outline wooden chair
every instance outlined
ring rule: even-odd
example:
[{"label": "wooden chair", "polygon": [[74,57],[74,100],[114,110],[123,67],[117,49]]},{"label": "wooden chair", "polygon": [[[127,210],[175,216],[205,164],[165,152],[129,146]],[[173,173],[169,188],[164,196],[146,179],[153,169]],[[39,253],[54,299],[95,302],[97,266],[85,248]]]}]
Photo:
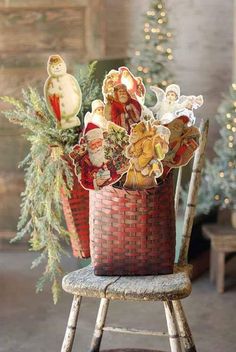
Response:
[{"label": "wooden chair", "polygon": [[[63,278],[63,289],[74,296],[62,347],[61,352],[71,352],[73,344],[78,317],[82,296],[100,298],[100,306],[98,311],[96,324],[89,352],[99,352],[103,333],[105,331],[156,336],[165,336],[169,338],[171,352],[194,352],[196,349],[192,336],[181,302],[182,299],[190,295],[191,291],[191,284],[189,276],[189,267],[187,263],[188,250],[196,205],[197,197],[204,157],[208,128],[208,121],[201,126],[202,134],[200,145],[195,155],[189,189],[184,221],[182,242],[178,261],[173,274],[168,275],[124,277],[117,277],[95,276],[91,266],[70,273]],[[130,301],[162,301],[164,305],[164,309],[166,317],[168,333],[119,327],[109,327],[105,325],[108,308],[111,300]],[[176,188],[175,206],[177,211],[179,199],[179,194],[182,170],[180,168]]]}]

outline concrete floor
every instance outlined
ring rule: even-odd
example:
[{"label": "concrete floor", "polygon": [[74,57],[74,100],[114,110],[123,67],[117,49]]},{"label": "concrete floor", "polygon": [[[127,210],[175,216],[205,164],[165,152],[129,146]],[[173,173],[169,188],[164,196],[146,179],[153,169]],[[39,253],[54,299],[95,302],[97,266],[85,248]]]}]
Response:
[{"label": "concrete floor", "polygon": [[[5,251],[0,253],[0,278],[1,282],[0,299],[0,352],[47,352],[59,351],[62,341],[72,297],[64,292],[59,302],[55,307],[52,302],[49,288],[36,296],[34,289],[34,285],[40,270],[30,270],[30,264],[35,255],[27,251]],[[207,274],[194,282],[192,295],[183,301],[196,343],[199,352],[236,352],[236,316],[235,312],[236,304],[236,257],[227,266],[227,272],[231,276],[226,278],[227,290],[225,294],[221,295],[217,294],[215,289],[209,282]],[[162,303],[130,303],[112,302],[108,315],[108,323],[141,328],[166,330],[163,312]],[[148,337],[137,337],[133,335],[126,335],[106,333],[103,339],[102,348],[135,347],[151,349],[160,349],[169,351],[168,341],[164,338]],[[79,324],[73,352],[84,352],[88,350],[98,306],[98,299],[84,299],[81,310]],[[77,260],[69,258],[65,262],[66,270],[71,271],[77,268]]]}]

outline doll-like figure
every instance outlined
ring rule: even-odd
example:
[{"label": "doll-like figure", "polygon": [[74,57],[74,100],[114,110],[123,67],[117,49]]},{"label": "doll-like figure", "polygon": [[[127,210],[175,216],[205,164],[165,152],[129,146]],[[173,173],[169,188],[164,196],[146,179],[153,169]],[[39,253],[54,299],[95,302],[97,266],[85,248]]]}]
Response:
[{"label": "doll-like figure", "polygon": [[128,170],[124,187],[129,189],[138,190],[151,188],[156,186],[156,178],[162,176],[163,169],[161,161],[165,156],[165,155],[168,150],[168,140],[171,132],[165,126],[153,126],[149,123],[143,121],[131,126],[130,143],[125,153],[130,160],[130,166]]},{"label": "doll-like figure", "polygon": [[107,128],[107,121],[104,114],[104,109],[105,105],[101,100],[97,99],[92,102],[92,112],[87,112],[84,119],[84,125],[85,129],[86,127],[89,122],[93,123],[97,125],[104,130],[108,129]]},{"label": "doll-like figure", "polygon": [[157,100],[156,105],[150,108],[153,113],[155,117],[160,123],[164,125],[169,123],[180,116],[188,116],[189,120],[189,125],[193,125],[195,121],[195,118],[193,113],[193,109],[200,107],[203,103],[203,98],[201,95],[197,96],[180,96],[180,87],[175,84],[171,84],[166,88],[165,93],[160,87],[151,86],[150,89],[156,94]]}]

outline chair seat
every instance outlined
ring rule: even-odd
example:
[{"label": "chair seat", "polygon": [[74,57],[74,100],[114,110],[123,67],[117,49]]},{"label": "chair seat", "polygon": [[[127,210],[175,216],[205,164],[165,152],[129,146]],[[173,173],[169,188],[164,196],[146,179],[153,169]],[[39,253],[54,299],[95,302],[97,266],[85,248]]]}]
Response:
[{"label": "chair seat", "polygon": [[169,300],[178,300],[187,297],[191,292],[191,283],[188,274],[185,272],[179,272],[167,275],[145,276],[95,276],[91,265],[68,274],[63,278],[62,286],[65,291],[74,295],[90,297],[105,298],[116,300],[148,301]]}]

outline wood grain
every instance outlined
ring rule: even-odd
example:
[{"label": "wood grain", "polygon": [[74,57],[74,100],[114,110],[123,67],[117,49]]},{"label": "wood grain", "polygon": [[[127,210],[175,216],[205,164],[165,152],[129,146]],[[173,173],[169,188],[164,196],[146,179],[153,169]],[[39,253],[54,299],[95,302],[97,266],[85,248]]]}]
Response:
[{"label": "wood grain", "polygon": [[131,277],[125,276],[121,277],[117,276],[95,276],[91,265],[87,267],[70,273],[63,278],[63,288],[65,291],[74,295],[78,295],[90,297],[105,298],[116,300],[148,301],[150,301],[173,299],[178,299],[186,297],[191,293],[191,285],[188,274],[184,272],[180,272],[175,274],[150,276],[135,276]]},{"label": "wood grain", "polygon": [[35,8],[14,9],[10,8],[1,9],[0,14],[0,50],[8,53],[17,52],[17,54],[31,52],[38,53],[54,51],[59,52],[66,50],[68,51],[75,50],[77,53],[85,51],[85,10],[83,7],[73,8],[57,8],[56,10],[52,8]]}]

